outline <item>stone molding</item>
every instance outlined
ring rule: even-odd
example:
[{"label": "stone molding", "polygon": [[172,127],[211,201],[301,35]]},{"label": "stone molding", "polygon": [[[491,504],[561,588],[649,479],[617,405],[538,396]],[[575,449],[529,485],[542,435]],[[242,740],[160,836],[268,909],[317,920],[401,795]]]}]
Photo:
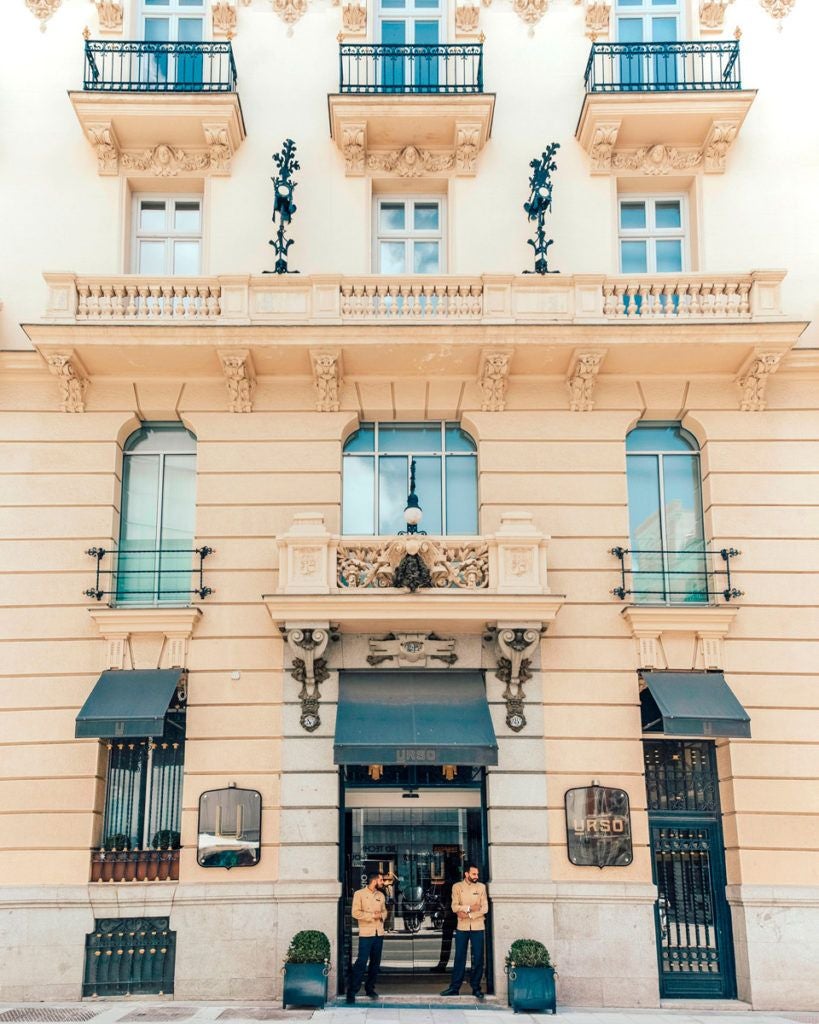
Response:
[{"label": "stone molding", "polygon": [[45,33],[47,21],[54,15],[61,4],[62,0],[25,0],[26,5],[31,12],[40,22],[40,31]]},{"label": "stone molding", "polygon": [[49,371],[56,377],[60,390],[60,411],[70,413],[81,413],[85,411],[85,397],[89,382],[88,374],[78,356],[72,349],[64,352],[51,352],[45,356]]},{"label": "stone molding", "polygon": [[594,43],[602,36],[608,36],[610,32],[610,22],[611,8],[609,0],[587,0],[585,11],[585,35]]},{"label": "stone molding", "polygon": [[401,177],[421,177],[450,170],[455,166],[456,157],[454,152],[444,153],[436,153],[408,144],[402,149],[389,152],[368,154],[366,164],[369,169],[388,172]]},{"label": "stone molding", "polygon": [[316,411],[321,412],[338,412],[340,407],[339,389],[342,382],[342,366],[340,350],[310,350],[309,354],[311,362],[313,375],[313,381],[316,392]]},{"label": "stone molding", "polygon": [[273,10],[282,20],[288,27],[287,32],[288,36],[292,36],[295,23],[305,14],[308,8],[308,0],[271,0]]},{"label": "stone molding", "polygon": [[724,28],[724,20],[727,7],[735,0],[700,0],[699,9],[699,15],[700,27],[703,32],[721,32]]},{"label": "stone molding", "polygon": [[650,176],[667,175],[674,171],[695,168],[703,162],[703,150],[682,149],[661,144],[657,144],[633,150],[614,150],[611,155],[611,168],[622,171],[627,170]]},{"label": "stone molding", "polygon": [[780,29],[781,27],[781,20],[785,17],[793,10],[796,0],[760,0],[761,7],[772,17],[780,21]]},{"label": "stone molding", "polygon": [[202,615],[200,608],[156,608],[88,608],[89,613],[106,643],[103,669],[152,668],[186,668],[189,642]]},{"label": "stone molding", "polygon": [[107,34],[120,34],[123,30],[123,5],[121,0],[94,0],[98,16],[100,32]]},{"label": "stone molding", "polygon": [[355,35],[366,35],[367,25],[367,7],[364,3],[351,2],[342,6],[342,29],[344,34]]},{"label": "stone molding", "polygon": [[755,353],[749,366],[737,379],[737,385],[743,392],[740,409],[745,412],[751,411],[756,412],[763,411],[767,408],[766,393],[767,385],[770,378],[778,370],[783,354],[782,352],[770,352],[766,353]]},{"label": "stone molding", "polygon": [[[677,669],[699,668],[707,670],[721,670],[724,666],[723,641],[728,634],[739,611],[737,607],[718,606],[690,607],[650,607],[628,606],[622,610],[621,614],[637,643],[638,657],[638,667],[642,669]],[[662,639],[664,634],[693,634],[696,638],[696,648],[695,664],[691,666],[670,665],[663,646]]]},{"label": "stone molding", "polygon": [[594,404],[593,395],[597,377],[607,350],[592,351],[576,353],[572,360],[567,380],[567,386],[569,393],[570,411],[588,412],[593,410]]},{"label": "stone molding", "polygon": [[287,623],[280,628],[292,655],[292,663],[288,670],[294,679],[302,685],[298,696],[302,706],[300,724],[305,731],[314,732],[320,725],[320,685],[329,678],[329,672],[324,654],[331,636],[330,622],[299,623]]},{"label": "stone molding", "polygon": [[238,19],[236,6],[227,0],[217,0],[211,6],[213,33],[214,37],[224,37],[231,39],[236,35]]},{"label": "stone molding", "polygon": [[219,351],[218,354],[226,380],[229,404],[231,412],[238,413],[248,413],[253,411],[253,395],[256,385],[255,373],[251,353],[247,350],[238,350],[234,351]]},{"label": "stone molding", "polygon": [[369,654],[366,659],[367,663],[374,667],[389,661],[400,667],[435,667],[432,662],[440,662],[450,667],[458,661],[455,638],[442,638],[433,633],[390,633],[381,638],[369,638]]},{"label": "stone molding", "polygon": [[512,349],[495,350],[485,349],[481,354],[478,375],[478,381],[482,394],[482,412],[504,412],[510,365],[513,353]]},{"label": "stone molding", "polygon": [[480,8],[477,4],[469,3],[461,3],[456,5],[455,10],[455,24],[456,36],[469,36],[477,34],[479,28],[480,14]]},{"label": "stone molding", "polygon": [[548,9],[549,0],[512,0],[512,5],[515,12],[528,27],[528,36],[534,36],[534,27],[543,17]]}]

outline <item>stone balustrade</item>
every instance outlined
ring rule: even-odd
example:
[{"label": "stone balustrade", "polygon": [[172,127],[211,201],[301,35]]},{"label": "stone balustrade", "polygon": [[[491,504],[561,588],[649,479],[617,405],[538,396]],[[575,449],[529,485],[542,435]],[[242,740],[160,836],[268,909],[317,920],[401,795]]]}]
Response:
[{"label": "stone balustrade", "polygon": [[651,320],[683,320],[764,321],[782,319],[781,288],[785,271],[757,271],[746,274],[695,274],[622,276],[584,275],[487,275],[471,278],[444,276],[393,278],[381,276],[342,277],[333,275],[241,276],[154,279],[140,276],[109,277],[67,274],[44,274],[49,294],[44,320],[54,322],[185,322],[244,325],[285,324],[296,325],[358,323],[477,323],[481,324],[635,322]]}]

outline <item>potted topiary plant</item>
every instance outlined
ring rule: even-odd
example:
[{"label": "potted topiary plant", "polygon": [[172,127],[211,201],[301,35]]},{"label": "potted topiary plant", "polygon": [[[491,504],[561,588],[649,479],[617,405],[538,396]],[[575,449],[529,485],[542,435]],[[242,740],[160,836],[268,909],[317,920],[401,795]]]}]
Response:
[{"label": "potted topiary plant", "polygon": [[284,961],[283,1009],[288,1005],[325,1007],[328,993],[328,978],[330,970],[330,941],[324,933],[316,930],[304,930],[296,933],[290,943]]},{"label": "potted topiary plant", "polygon": [[556,1010],[555,972],[548,951],[544,945],[538,941],[529,939],[520,939],[513,942],[505,960],[505,970],[508,977],[508,1001],[514,1012],[551,1010],[554,1015]]}]

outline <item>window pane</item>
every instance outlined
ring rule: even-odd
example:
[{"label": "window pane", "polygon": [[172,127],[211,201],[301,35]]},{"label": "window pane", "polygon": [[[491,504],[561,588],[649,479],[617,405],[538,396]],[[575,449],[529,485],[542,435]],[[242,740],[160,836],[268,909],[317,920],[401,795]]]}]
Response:
[{"label": "window pane", "polygon": [[380,203],[380,232],[393,231],[405,229],[405,203]]},{"label": "window pane", "polygon": [[647,273],[647,243],[642,241],[627,241],[621,240],[621,273]]},{"label": "window pane", "polygon": [[200,271],[200,243],[196,241],[176,241],[174,245],[174,260],[173,273],[179,275],[198,275]]},{"label": "window pane", "polygon": [[420,528],[433,535],[442,533],[441,478],[441,457],[424,456],[416,459],[416,490],[423,513],[423,520]]},{"label": "window pane", "polygon": [[381,0],[381,7],[389,9],[397,9],[405,7],[405,0]]},{"label": "window pane", "polygon": [[165,231],[167,227],[166,212],[166,206],[165,201],[151,200],[140,200],[140,208],[139,227],[141,231]]},{"label": "window pane", "polygon": [[202,0],[179,0],[179,5],[183,7],[202,8],[204,5]]},{"label": "window pane", "polygon": [[657,227],[664,229],[681,227],[681,204],[679,200],[659,201],[655,204],[655,222]]},{"label": "window pane", "polygon": [[677,19],[674,17],[655,17],[651,19],[652,23],[652,42],[672,42],[677,40]]},{"label": "window pane", "polygon": [[145,7],[170,7],[170,0],[144,0]]},{"label": "window pane", "polygon": [[682,270],[682,240],[657,240],[656,245],[657,273],[664,273],[678,272]]},{"label": "window pane", "polygon": [[415,203],[414,208],[414,230],[438,230],[439,226],[439,203]]},{"label": "window pane", "polygon": [[627,435],[626,446],[629,452],[645,451],[662,452],[684,452],[697,451],[698,447],[692,437],[678,424],[660,424],[639,425]]},{"label": "window pane", "polygon": [[374,467],[374,458],[355,456],[344,458],[343,462],[342,529],[343,534],[356,534],[371,535],[375,534],[374,521],[374,490],[375,486]]},{"label": "window pane", "polygon": [[473,535],[478,533],[477,496],[477,459],[473,457],[448,456],[446,460],[446,493],[447,533]]},{"label": "window pane", "polygon": [[175,201],[174,226],[175,230],[189,232],[198,232],[201,228],[201,210],[199,201]]},{"label": "window pane", "polygon": [[[620,18],[618,21],[618,41],[623,43],[638,42],[643,42],[643,23],[641,18]],[[637,61],[641,60],[638,56]]]},{"label": "window pane", "polygon": [[143,241],[139,242],[138,273],[143,274],[166,274],[166,241]]},{"label": "window pane", "polygon": [[379,459],[379,517],[378,534],[396,534],[407,527],[403,517],[408,491],[408,460],[406,456],[386,456]]},{"label": "window pane", "polygon": [[380,244],[380,260],[379,271],[383,274],[399,274],[404,273],[406,269],[405,254],[405,242],[386,242],[382,241]]},{"label": "window pane", "polygon": [[178,41],[188,43],[197,42],[201,42],[203,37],[203,23],[202,19],[196,18],[181,18],[178,22]]},{"label": "window pane", "polygon": [[446,450],[453,452],[467,451],[472,452],[476,452],[476,446],[474,441],[467,432],[462,429],[457,423],[446,423]]},{"label": "window pane", "polygon": [[401,452],[408,453],[437,452],[441,450],[441,428],[439,423],[381,423],[379,427],[379,450],[386,452]]},{"label": "window pane", "polygon": [[162,501],[161,550],[159,561],[158,600],[177,601],[190,601],[192,554],[195,513],[196,455],[169,455],[165,457]]},{"label": "window pane", "polygon": [[414,255],[413,266],[414,272],[419,274],[434,273],[440,269],[439,248],[439,242],[420,242],[416,241],[414,244]]},{"label": "window pane", "polygon": [[430,9],[439,7],[439,0],[415,0],[415,6],[418,8]]},{"label": "window pane", "polygon": [[160,455],[134,455],[124,458],[118,568],[115,590],[118,602],[150,600],[154,587],[154,574],[156,567],[156,555],[152,552],[156,549],[158,540],[158,514],[160,463]]},{"label": "window pane", "polygon": [[627,457],[627,475],[632,577],[631,588],[636,592],[630,597],[637,602],[663,600],[665,596],[663,571],[658,464],[658,456],[639,455]]},{"label": "window pane", "polygon": [[702,514],[700,464],[698,456],[666,456],[663,460],[663,475],[665,506],[666,545],[669,550],[668,561],[670,598],[675,601],[688,602],[708,601],[708,586]]},{"label": "window pane", "polygon": [[374,426],[371,424],[361,424],[360,428],[349,437],[344,446],[344,452],[370,452],[374,451]]},{"label": "window pane", "polygon": [[129,436],[124,445],[124,451],[128,452],[138,450],[141,455],[150,452],[196,453],[196,437],[178,423],[151,422],[147,423]]},{"label": "window pane", "polygon": [[145,19],[144,26],[144,37],[145,41],[154,42],[159,42],[168,41],[170,30],[170,20],[167,18],[158,18],[152,17]]},{"label": "window pane", "polygon": [[647,225],[646,220],[646,204],[643,202],[621,202],[620,207],[620,226],[624,229],[645,229]]}]

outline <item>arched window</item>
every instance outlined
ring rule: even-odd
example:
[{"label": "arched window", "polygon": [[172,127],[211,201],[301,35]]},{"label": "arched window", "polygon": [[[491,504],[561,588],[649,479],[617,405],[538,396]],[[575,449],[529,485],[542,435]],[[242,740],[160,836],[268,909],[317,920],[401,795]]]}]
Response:
[{"label": "arched window", "polygon": [[406,529],[403,513],[407,499],[412,459],[416,464],[416,490],[423,513],[421,528],[430,534],[477,534],[477,459],[475,442],[457,423],[436,421],[412,423],[362,423],[346,442],[343,453],[342,529],[344,534],[373,535],[390,535]]},{"label": "arched window", "polygon": [[703,520],[701,476],[699,448],[695,438],[677,422],[643,422],[630,432],[626,440],[629,514],[633,596],[637,601],[674,603],[709,601]]},{"label": "arched window", "polygon": [[196,437],[179,423],[146,423],[128,438],[124,447],[119,553],[115,591],[117,602],[151,604],[161,602],[184,603],[191,598],[191,567],[195,512]]}]

